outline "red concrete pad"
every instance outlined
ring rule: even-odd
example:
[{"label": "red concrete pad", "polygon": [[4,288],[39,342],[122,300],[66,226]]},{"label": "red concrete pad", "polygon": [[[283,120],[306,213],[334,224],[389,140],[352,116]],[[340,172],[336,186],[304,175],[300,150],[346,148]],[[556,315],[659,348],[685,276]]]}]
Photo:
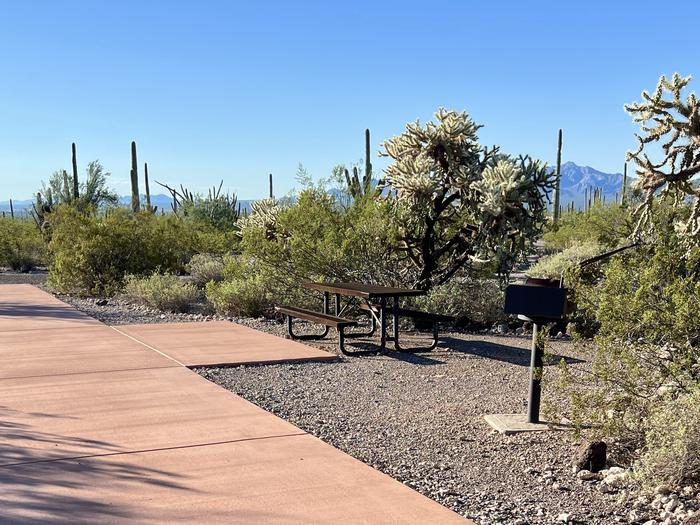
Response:
[{"label": "red concrete pad", "polygon": [[309,435],[301,435],[216,445],[61,461],[0,468],[0,497],[2,518],[8,522],[37,522],[57,524],[91,523],[190,524],[267,524],[274,523],[297,524],[466,524],[470,522],[398,482]]},{"label": "red concrete pad", "polygon": [[261,332],[235,323],[221,321],[215,322],[180,323],[130,325],[115,327],[120,331],[162,352],[187,366],[199,366],[261,364],[296,361],[313,361],[338,360],[336,355],[297,342]]},{"label": "red concrete pad", "polygon": [[203,444],[264,437],[301,434],[301,430],[184,368],[179,367],[2,380],[0,387],[0,465],[4,465],[78,456]]},{"label": "red concrete pad", "polygon": [[47,329],[8,331],[0,332],[0,379],[118,370],[179,366],[176,362],[147,348],[104,325],[99,325],[69,329]]},{"label": "red concrete pad", "polygon": [[100,322],[62,302],[50,294],[31,285],[21,284],[19,285],[0,285],[0,332],[26,330],[72,328],[88,326],[104,326]]}]

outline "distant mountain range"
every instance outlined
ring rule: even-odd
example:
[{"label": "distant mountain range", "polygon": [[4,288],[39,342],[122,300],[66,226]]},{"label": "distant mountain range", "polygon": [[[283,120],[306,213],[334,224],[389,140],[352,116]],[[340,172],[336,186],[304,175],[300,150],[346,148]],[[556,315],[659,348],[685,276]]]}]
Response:
[{"label": "distant mountain range", "polygon": [[[605,173],[588,166],[580,166],[572,162],[567,162],[561,165],[561,181],[560,186],[561,192],[560,203],[565,207],[573,201],[577,206],[582,206],[584,202],[586,189],[594,189],[598,188],[602,189],[602,193],[605,198],[606,202],[614,201],[621,191],[623,178],[623,173]],[[551,166],[550,171],[556,169]]]},{"label": "distant mountain range", "polygon": [[[577,207],[582,206],[585,198],[585,189],[590,188],[601,188],[607,202],[614,201],[621,190],[623,176],[622,173],[605,173],[588,166],[580,166],[572,162],[567,162],[561,166],[562,175],[561,184],[561,204],[565,207],[573,201]],[[171,210],[172,199],[169,195],[159,194],[151,196],[152,205],[167,212]],[[15,213],[22,214],[31,209],[33,200],[13,200]],[[9,213],[9,201],[0,201],[0,212]],[[252,200],[240,200],[241,208],[250,210]],[[131,201],[131,196],[122,196],[119,202],[127,207]]]}]

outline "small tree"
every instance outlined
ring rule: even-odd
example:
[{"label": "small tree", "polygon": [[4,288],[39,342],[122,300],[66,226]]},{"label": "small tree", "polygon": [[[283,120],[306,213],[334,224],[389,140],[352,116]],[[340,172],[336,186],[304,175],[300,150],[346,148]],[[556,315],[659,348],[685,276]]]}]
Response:
[{"label": "small tree", "polygon": [[[689,238],[700,240],[700,188],[693,180],[700,171],[700,102],[694,93],[690,93],[684,101],[681,93],[689,83],[692,77],[682,77],[676,73],[669,82],[665,76],[661,76],[654,93],[642,92],[643,101],[625,105],[626,111],[641,125],[642,133],[636,135],[639,142],[638,150],[627,153],[627,158],[636,162],[637,187],[643,191],[644,200],[635,213],[640,214],[636,234],[649,224],[653,201],[659,192],[675,195],[679,202],[689,197],[694,200],[690,216],[687,221],[679,223],[679,231]],[[648,150],[655,146],[660,148],[663,156],[657,163],[647,155]]]},{"label": "small tree", "polygon": [[478,143],[477,131],[481,128],[465,113],[438,109],[435,121],[422,126],[417,122],[408,124],[404,133],[384,142],[382,155],[394,160],[385,170],[387,187],[396,191],[399,209],[400,233],[400,249],[405,255],[411,269],[416,272],[415,286],[426,289],[446,282],[460,269],[475,262],[494,261],[500,273],[508,273],[517,257],[523,253],[535,237],[540,234],[545,221],[548,195],[555,181],[542,164],[527,157],[515,159],[499,154],[498,148],[488,149]]}]

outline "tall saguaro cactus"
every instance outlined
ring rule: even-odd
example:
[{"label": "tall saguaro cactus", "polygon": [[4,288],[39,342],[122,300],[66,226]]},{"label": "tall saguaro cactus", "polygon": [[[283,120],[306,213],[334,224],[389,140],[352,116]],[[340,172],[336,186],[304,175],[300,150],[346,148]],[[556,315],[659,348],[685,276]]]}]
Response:
[{"label": "tall saguaro cactus", "polygon": [[73,200],[77,200],[79,197],[79,187],[78,176],[77,163],[76,144],[73,142],[71,147],[72,151],[72,159],[73,181]]},{"label": "tall saguaro cactus", "polygon": [[137,160],[136,145],[135,141],[132,141],[131,146],[131,190],[132,188],[131,203],[132,211],[137,214],[140,210],[140,199],[138,185],[138,173]]},{"label": "tall saguaro cactus", "polygon": [[554,190],[553,217],[553,221],[556,226],[560,217],[560,193],[561,171],[561,161],[562,143],[563,133],[562,129],[559,129],[558,136],[557,156],[556,171],[556,176]]},{"label": "tall saguaro cactus", "polygon": [[269,197],[270,199],[274,199],[273,186],[273,176],[271,172],[269,175]]},{"label": "tall saguaro cactus", "polygon": [[153,211],[152,209],[149,184],[148,168],[148,164],[144,162],[144,177],[145,187],[146,207],[149,212]]},{"label": "tall saguaro cactus", "polygon": [[370,148],[370,130],[366,128],[365,133],[365,170],[364,175],[366,180],[371,180],[372,172],[372,166],[370,158],[371,157]]},{"label": "tall saguaro cactus", "polygon": [[625,162],[624,167],[622,184],[621,195],[621,204],[625,204],[626,199],[627,181],[628,183],[627,172],[627,162]]}]

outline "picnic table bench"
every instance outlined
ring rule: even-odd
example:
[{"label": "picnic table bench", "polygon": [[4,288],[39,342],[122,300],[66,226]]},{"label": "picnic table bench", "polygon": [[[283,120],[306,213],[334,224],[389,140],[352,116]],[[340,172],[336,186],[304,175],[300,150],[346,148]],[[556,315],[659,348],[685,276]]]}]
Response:
[{"label": "picnic table bench", "polygon": [[[426,295],[424,290],[380,286],[357,283],[305,283],[304,287],[322,292],[323,296],[324,311],[320,312],[291,306],[277,306],[276,310],[287,317],[287,332],[292,339],[320,339],[328,335],[330,328],[335,328],[338,332],[340,352],[346,355],[373,353],[377,351],[348,351],[345,345],[345,339],[371,336],[380,328],[380,340],[379,351],[385,350],[387,341],[393,341],[396,350],[413,352],[433,350],[438,344],[438,323],[452,321],[453,317],[399,307],[400,298]],[[430,346],[413,348],[402,348],[399,341],[400,316],[426,320],[433,323],[433,338]],[[358,326],[357,322],[341,316],[353,305],[370,315],[371,326],[368,332],[346,332],[346,328]],[[324,331],[320,334],[294,334],[293,329],[293,319],[301,319],[325,326]],[[393,318],[393,334],[388,337],[387,332],[389,313]],[[330,312],[330,294],[335,296],[334,313]],[[342,305],[341,296],[346,298],[346,305]],[[393,303],[389,309],[388,299],[393,299]]]}]

